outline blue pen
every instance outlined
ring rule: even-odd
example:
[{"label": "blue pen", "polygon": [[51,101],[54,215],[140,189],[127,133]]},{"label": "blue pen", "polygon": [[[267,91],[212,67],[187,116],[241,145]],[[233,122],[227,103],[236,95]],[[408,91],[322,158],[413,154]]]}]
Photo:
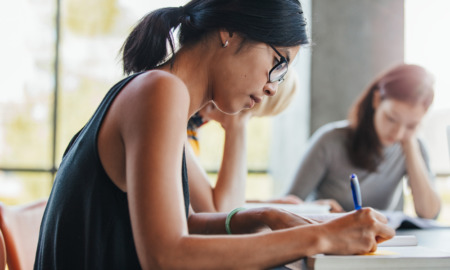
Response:
[{"label": "blue pen", "polygon": [[353,173],[350,177],[350,181],[352,192],[355,209],[356,210],[357,210],[361,209],[362,205],[362,202],[360,188],[358,179],[356,175],[354,174]]}]

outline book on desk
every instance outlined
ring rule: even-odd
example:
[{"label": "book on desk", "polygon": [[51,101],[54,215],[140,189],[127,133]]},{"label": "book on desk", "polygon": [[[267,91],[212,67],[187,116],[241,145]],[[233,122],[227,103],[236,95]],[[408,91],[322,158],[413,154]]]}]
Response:
[{"label": "book on desk", "polygon": [[[363,255],[329,255],[319,254],[306,258],[306,265],[308,270],[343,269],[365,269],[370,270],[381,269],[385,270],[398,269],[450,269],[450,252],[430,247],[419,245],[416,235],[397,235],[391,239],[379,244],[376,252]],[[398,226],[396,221],[393,226]]]},{"label": "book on desk", "polygon": [[[367,270],[378,269],[388,270],[395,269],[450,269],[450,251],[438,249],[433,246],[425,246],[421,245],[416,236],[407,234],[405,235],[397,235],[392,239],[379,244],[377,250],[374,254],[360,255],[329,255],[319,254],[306,258],[306,269],[312,270],[337,269],[369,269]],[[387,212],[381,211],[388,219],[388,225],[395,229],[420,229],[430,232],[439,232],[439,230],[450,228],[433,220],[408,216],[401,212]],[[339,217],[349,213],[314,215],[305,215],[308,217],[318,220],[325,221]],[[434,241],[440,241],[438,238]]]},{"label": "book on desk", "polygon": [[320,254],[308,257],[306,260],[307,269],[311,270],[340,269],[365,269],[370,270],[381,269],[385,270],[398,269],[450,269],[450,253],[422,246],[400,246],[396,247],[392,246],[390,247],[379,247],[375,253],[364,255],[328,255]]}]

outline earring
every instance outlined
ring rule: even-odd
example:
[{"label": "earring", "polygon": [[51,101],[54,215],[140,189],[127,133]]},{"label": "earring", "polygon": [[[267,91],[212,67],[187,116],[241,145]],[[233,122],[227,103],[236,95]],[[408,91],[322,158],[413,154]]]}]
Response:
[{"label": "earring", "polygon": [[227,39],[225,43],[224,43],[222,47],[225,48],[228,46],[228,41]]}]

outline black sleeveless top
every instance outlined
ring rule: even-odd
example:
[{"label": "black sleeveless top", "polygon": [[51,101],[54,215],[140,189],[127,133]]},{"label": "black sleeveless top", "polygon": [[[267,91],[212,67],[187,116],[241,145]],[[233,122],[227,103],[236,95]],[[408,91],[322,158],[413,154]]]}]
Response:
[{"label": "black sleeveless top", "polygon": [[[97,149],[97,138],[101,124],[112,102],[125,85],[139,74],[135,74],[116,84],[107,94],[93,116],[81,131],[73,137],[65,153],[51,192],[41,225],[34,269],[140,269],[133,238],[128,207],[127,194],[115,186],[102,167]],[[182,175],[182,181],[186,214],[188,217],[189,197],[185,159],[183,152]]]}]

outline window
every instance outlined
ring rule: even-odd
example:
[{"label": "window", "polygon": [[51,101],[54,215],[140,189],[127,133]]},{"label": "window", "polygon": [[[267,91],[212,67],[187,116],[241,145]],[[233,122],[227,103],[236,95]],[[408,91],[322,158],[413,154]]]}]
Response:
[{"label": "window", "polygon": [[[181,6],[188,0],[99,0],[95,1],[79,0],[50,1],[46,0],[14,0],[0,4],[0,28],[6,42],[0,43],[2,79],[0,85],[2,92],[0,96],[0,201],[10,204],[22,203],[49,195],[55,174],[66,146],[72,137],[88,120],[110,87],[122,77],[119,50],[125,38],[137,20],[150,11],[163,6]],[[276,185],[268,172],[269,163],[290,163],[290,167],[295,166],[300,152],[298,147],[281,142],[280,138],[275,140],[279,142],[275,151],[269,142],[272,136],[282,136],[273,133],[272,129],[289,126],[289,135],[295,144],[307,139],[308,124],[302,110],[307,110],[307,99],[298,94],[296,98],[297,108],[292,105],[289,109],[295,110],[289,117],[296,120],[301,115],[305,126],[290,127],[283,118],[256,118],[251,120],[248,129],[248,164],[250,172],[248,198],[271,198],[277,188],[281,191],[286,186],[279,183],[288,179],[283,168]],[[220,126],[212,123],[201,130],[201,161],[205,168],[214,174],[218,170],[222,154],[223,134]],[[302,84],[308,82],[309,73],[303,72]],[[269,155],[275,158],[276,162],[269,162]],[[303,63],[305,71],[309,64]]]},{"label": "window", "polygon": [[47,195],[51,182],[51,176],[54,171],[54,154],[52,146],[53,134],[53,120],[55,80],[54,72],[55,68],[55,22],[56,7],[53,2],[45,0],[35,1],[18,0],[0,3],[0,26],[3,37],[0,47],[1,61],[0,66],[2,77],[0,84],[1,91],[0,104],[0,167],[4,170],[0,171],[0,199],[7,203],[12,203],[16,200],[27,200],[30,196],[39,197]]},{"label": "window", "polygon": [[0,201],[10,204],[21,203],[48,196],[64,150],[73,135],[85,124],[109,89],[122,75],[118,53],[122,43],[134,24],[148,11],[164,6],[181,6],[185,1],[101,0],[94,1],[82,0],[51,1],[47,0],[16,0],[1,2],[0,7],[0,27],[4,42],[0,42],[0,68],[2,76],[0,83],[1,90],[0,101]]},{"label": "window", "polygon": [[[155,1],[133,0],[100,0],[96,1],[82,0],[49,1],[18,0],[0,3],[0,26],[6,42],[0,43],[1,62],[0,67],[2,76],[0,102],[0,201],[10,204],[17,204],[49,196],[55,174],[65,149],[72,136],[87,122],[106,93],[115,82],[123,77],[119,51],[126,36],[137,21],[149,11],[162,7],[183,5],[187,0]],[[249,190],[249,197],[271,197],[272,181],[266,173],[268,165],[271,122],[268,118],[252,119],[248,131],[249,137],[254,138],[248,141],[249,168],[252,172],[249,181],[253,185]],[[214,182],[214,174],[219,168],[222,155],[223,133],[219,125],[212,123],[201,129],[201,159],[206,169],[212,172],[211,178]]]},{"label": "window", "polygon": [[450,42],[450,38],[447,34],[450,23],[450,17],[446,14],[450,7],[450,2],[446,0],[405,0],[405,61],[408,63],[418,64],[423,66],[433,73],[436,79],[435,90],[435,98],[433,104],[423,122],[421,132],[427,146],[430,157],[430,164],[434,172],[438,173],[436,183],[440,194],[444,204],[441,211],[440,220],[448,224],[450,223],[450,158],[449,147],[447,144],[446,129],[450,124],[450,79],[447,66],[450,60],[450,52],[447,47]]}]

